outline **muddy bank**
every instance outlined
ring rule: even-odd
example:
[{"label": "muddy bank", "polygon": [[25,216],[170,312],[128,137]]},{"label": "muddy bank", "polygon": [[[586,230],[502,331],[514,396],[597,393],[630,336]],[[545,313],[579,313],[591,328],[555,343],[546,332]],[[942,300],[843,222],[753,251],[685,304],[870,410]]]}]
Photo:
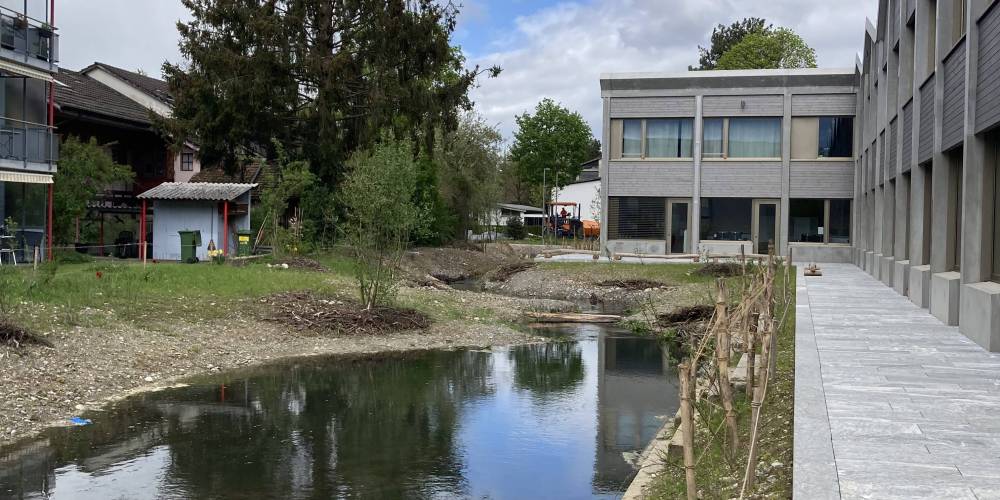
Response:
[{"label": "muddy bank", "polygon": [[119,325],[108,328],[80,328],[52,333],[46,337],[56,348],[35,346],[19,349],[0,346],[0,445],[32,435],[47,426],[65,424],[66,419],[134,393],[170,385],[188,376],[248,366],[285,357],[327,354],[365,354],[441,348],[482,348],[540,341],[537,337],[500,324],[490,325],[458,320],[437,322],[424,331],[398,333],[390,336],[328,336],[300,333],[273,324],[234,315],[230,318],[201,323],[174,322],[166,332],[132,325]]}]

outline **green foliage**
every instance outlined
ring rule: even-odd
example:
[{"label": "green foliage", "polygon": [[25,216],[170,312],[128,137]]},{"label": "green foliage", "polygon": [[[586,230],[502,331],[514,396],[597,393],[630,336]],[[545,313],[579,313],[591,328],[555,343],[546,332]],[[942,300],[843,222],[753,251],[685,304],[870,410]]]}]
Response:
[{"label": "green foliage", "polygon": [[[275,252],[281,253],[291,249],[297,252],[302,243],[302,227],[285,228],[279,223],[283,218],[291,201],[301,199],[305,193],[317,183],[317,178],[310,170],[308,161],[290,159],[283,146],[275,141],[274,145],[277,158],[275,171],[267,171],[268,178],[264,184],[266,188],[262,190],[259,210],[264,213],[267,220],[265,227],[269,230],[271,244]],[[296,226],[302,221],[295,221]]]},{"label": "green foliage", "polygon": [[816,68],[816,57],[815,50],[809,46],[798,34],[787,28],[779,28],[774,30],[749,34],[741,41],[728,50],[718,61],[717,69],[725,70],[748,69],[809,68]]},{"label": "green foliage", "polygon": [[372,150],[355,153],[348,162],[351,169],[343,185],[342,200],[348,211],[346,230],[347,242],[354,252],[356,263],[356,276],[362,301],[368,309],[389,303],[395,296],[397,285],[396,274],[411,231],[418,221],[418,212],[414,202],[417,166],[412,154],[412,146],[409,142],[386,140]]},{"label": "green foliage", "polygon": [[[236,0],[182,0],[190,12],[190,21],[178,23],[183,64],[164,64],[163,70],[174,97],[173,117],[158,122],[175,139],[198,137],[202,162],[222,165],[231,171],[238,166],[241,154],[249,148],[264,149],[268,158],[276,157],[276,143],[311,164],[313,172],[326,183],[338,184],[344,172],[344,161],[355,151],[372,147],[387,129],[397,137],[425,138],[417,146],[432,145],[435,130],[455,128],[459,110],[471,108],[468,92],[480,71],[478,67],[467,71],[460,53],[449,43],[459,12],[452,4],[428,0],[282,0],[263,2]],[[500,68],[490,68],[490,74],[497,75]]]},{"label": "green foliage", "polygon": [[713,29],[710,47],[698,47],[700,55],[699,61],[700,66],[696,68],[689,67],[689,69],[705,70],[720,69],[717,65],[720,58],[734,46],[750,34],[770,31],[772,25],[765,25],[766,21],[762,18],[748,17],[727,26],[720,24]]},{"label": "green foliage", "polygon": [[582,163],[592,159],[593,139],[591,129],[579,113],[570,111],[550,99],[544,99],[536,107],[534,115],[526,113],[516,117],[518,128],[514,135],[514,143],[510,151],[511,160],[517,164],[518,174],[521,179],[532,185],[541,186],[544,178],[546,189],[556,186],[563,186],[572,181],[579,175]]},{"label": "green foliage", "polygon": [[88,202],[113,183],[129,181],[135,176],[128,166],[116,164],[106,150],[97,144],[94,138],[85,142],[70,136],[61,145],[59,167],[54,177],[53,208],[54,223],[53,230],[55,240],[61,244],[74,241],[76,219],[86,216]]},{"label": "green foliage", "polygon": [[455,218],[451,221],[452,231],[448,236],[464,239],[468,231],[474,229],[480,222],[493,223],[486,220],[493,212],[501,194],[501,169],[504,164],[502,149],[503,136],[495,127],[490,125],[479,115],[469,113],[462,116],[456,130],[443,135],[435,152],[435,160],[440,170],[438,175],[440,196],[447,210]]},{"label": "green foliage", "polygon": [[521,240],[525,238],[527,234],[526,229],[520,217],[514,216],[507,219],[505,229],[505,233],[508,238],[515,240]]},{"label": "green foliage", "polygon": [[[445,204],[440,191],[441,180],[438,174],[439,165],[434,161],[422,155],[417,162],[416,182],[413,202],[417,212],[416,220],[411,232],[411,239],[413,243],[420,245],[439,245],[452,237],[453,227],[455,223],[455,217]],[[445,182],[452,181],[445,178]]]}]

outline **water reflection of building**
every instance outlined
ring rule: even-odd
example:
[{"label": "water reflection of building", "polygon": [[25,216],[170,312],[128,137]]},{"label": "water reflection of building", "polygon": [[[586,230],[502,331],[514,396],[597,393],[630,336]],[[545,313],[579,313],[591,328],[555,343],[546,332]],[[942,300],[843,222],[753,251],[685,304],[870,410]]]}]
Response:
[{"label": "water reflection of building", "polygon": [[602,335],[598,343],[598,427],[594,485],[617,489],[634,473],[634,469],[623,457],[623,452],[640,451],[650,442],[664,422],[676,412],[679,403],[677,380],[667,352],[655,339],[610,336]]}]

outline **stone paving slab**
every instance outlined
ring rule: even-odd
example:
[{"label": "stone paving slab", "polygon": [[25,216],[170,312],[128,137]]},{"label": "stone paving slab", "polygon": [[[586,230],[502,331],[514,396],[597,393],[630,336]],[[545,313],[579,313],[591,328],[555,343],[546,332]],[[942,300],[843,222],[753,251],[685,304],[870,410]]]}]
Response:
[{"label": "stone paving slab", "polygon": [[797,283],[794,493],[796,498],[892,499],[937,498],[1000,499],[1000,355],[990,353],[894,291],[851,264],[825,264],[822,277],[804,277],[800,270]]}]

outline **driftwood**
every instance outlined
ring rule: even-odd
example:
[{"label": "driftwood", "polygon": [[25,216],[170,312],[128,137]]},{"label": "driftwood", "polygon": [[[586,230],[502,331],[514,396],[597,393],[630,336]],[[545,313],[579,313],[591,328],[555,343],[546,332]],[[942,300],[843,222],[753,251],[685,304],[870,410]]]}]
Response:
[{"label": "driftwood", "polygon": [[619,315],[603,314],[573,313],[529,312],[525,312],[524,316],[536,322],[547,323],[617,323],[623,318]]}]

